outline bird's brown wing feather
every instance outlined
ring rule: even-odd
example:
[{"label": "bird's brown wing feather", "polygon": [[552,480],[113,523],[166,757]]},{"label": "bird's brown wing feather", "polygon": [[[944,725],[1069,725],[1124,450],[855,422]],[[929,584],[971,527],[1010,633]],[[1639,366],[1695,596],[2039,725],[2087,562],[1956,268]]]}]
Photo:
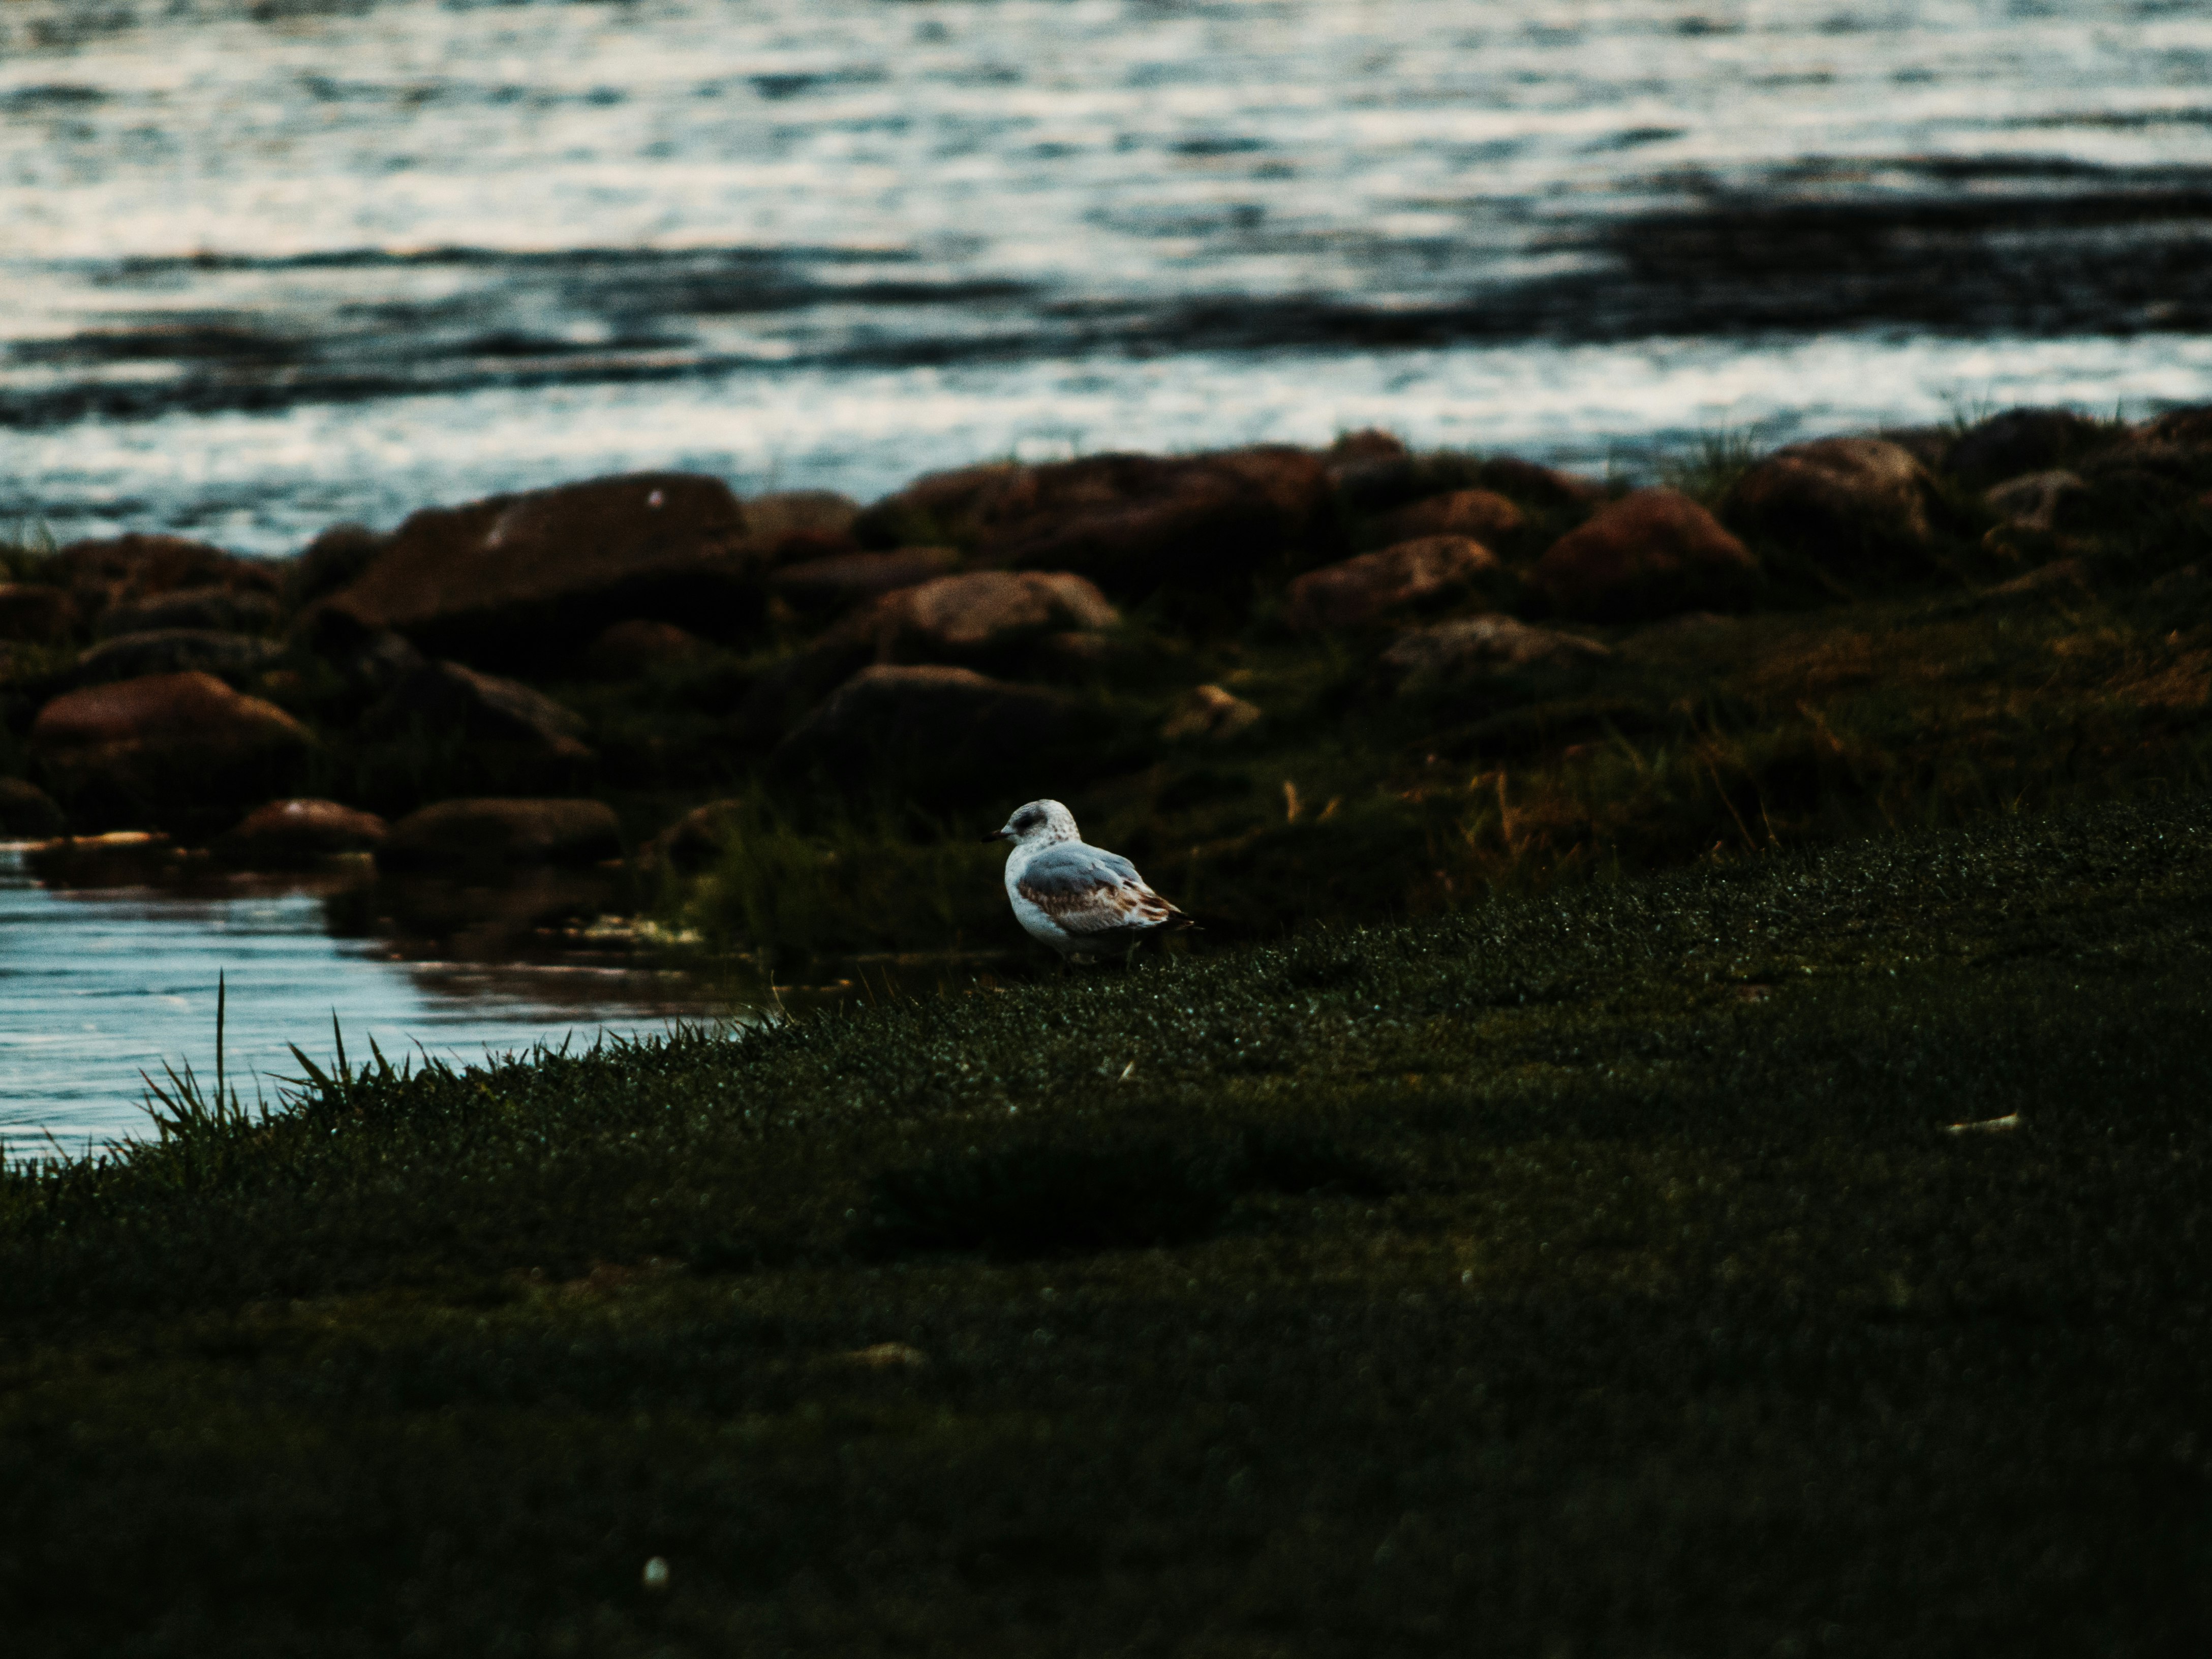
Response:
[{"label": "bird's brown wing feather", "polygon": [[1182,915],[1176,907],[1149,887],[1126,860],[1112,854],[1064,853],[1056,848],[1035,860],[1016,884],[1020,895],[1072,933],[1103,933],[1158,927]]}]

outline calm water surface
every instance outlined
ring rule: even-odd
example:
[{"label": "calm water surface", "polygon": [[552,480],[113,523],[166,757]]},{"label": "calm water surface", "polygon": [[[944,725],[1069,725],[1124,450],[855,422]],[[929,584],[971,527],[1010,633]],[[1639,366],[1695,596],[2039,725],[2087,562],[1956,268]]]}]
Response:
[{"label": "calm water surface", "polygon": [[724,1018],[732,1006],[703,988],[641,969],[575,962],[502,963],[396,958],[389,929],[345,938],[360,923],[346,884],[258,878],[180,887],[173,882],[51,888],[34,880],[21,849],[0,848],[0,1131],[9,1158],[52,1153],[49,1132],[72,1154],[109,1139],[144,1133],[142,1070],[161,1081],[163,1062],[212,1073],[218,972],[227,981],[226,1066],[246,1100],[276,1092],[269,1077],[300,1074],[288,1046],[295,1042],[322,1066],[331,1062],[334,1013],[351,1057],[367,1057],[371,1037],[394,1060],[422,1051],[464,1062],[547,1042],[586,1046],[599,1034],[665,1031],[673,1021]]},{"label": "calm water surface", "polygon": [[648,464],[872,495],[926,468],[994,454],[1326,438],[1351,426],[1633,470],[1702,430],[1747,427],[1766,438],[2043,398],[2138,410],[2212,396],[2212,12],[2196,0],[636,0],[629,4],[472,4],[461,0],[9,0],[0,30],[0,515],[42,514],[59,535],[153,524],[277,553],[338,517],[386,525],[422,503]]}]

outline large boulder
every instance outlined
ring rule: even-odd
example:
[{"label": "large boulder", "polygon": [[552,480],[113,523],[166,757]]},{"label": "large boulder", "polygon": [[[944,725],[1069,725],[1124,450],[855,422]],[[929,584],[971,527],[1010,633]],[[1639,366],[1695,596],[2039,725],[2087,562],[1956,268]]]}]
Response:
[{"label": "large boulder", "polygon": [[864,548],[884,551],[908,545],[973,544],[981,538],[984,516],[1000,496],[1013,489],[1031,469],[1007,460],[925,474],[897,491],[865,507],[856,517],[851,531]]},{"label": "large boulder", "polygon": [[214,546],[170,535],[132,532],[114,538],[82,540],[60,548],[45,570],[46,578],[68,589],[84,617],[94,620],[112,605],[184,590],[218,587],[234,592],[277,592],[283,573],[270,562],[240,558]]},{"label": "large boulder", "polygon": [[79,620],[78,606],[65,589],[41,584],[0,583],[0,641],[31,643],[50,643],[64,640],[75,630]]},{"label": "large boulder", "polygon": [[1722,504],[1720,515],[1745,535],[1803,550],[1824,564],[1846,572],[1866,565],[1911,562],[1924,556],[1934,538],[1929,513],[1934,483],[1926,468],[1904,447],[1875,438],[1838,437],[1789,447],[1753,466],[1738,479]]},{"label": "large boulder", "polygon": [[1744,601],[1758,586],[1759,564],[1744,545],[1696,501],[1674,490],[1656,489],[1636,491],[1602,508],[1548,549],[1534,569],[1533,583],[1557,612],[1596,622],[1647,619],[1688,610],[1727,608]]},{"label": "large boulder", "polygon": [[775,750],[775,763],[785,773],[819,775],[848,789],[916,792],[936,799],[989,777],[1035,779],[1042,786],[1040,758],[1075,734],[1075,706],[1060,693],[1000,682],[956,666],[876,665],[853,676],[801,720]]},{"label": "large boulder", "polygon": [[1986,418],[1964,432],[1948,447],[1943,459],[1946,468],[1970,485],[1980,488],[2022,475],[2055,471],[2098,445],[2106,432],[2098,422],[2069,409],[2021,407]]},{"label": "large boulder", "polygon": [[1499,456],[1483,462],[1477,477],[1486,488],[1547,508],[1594,507],[1607,499],[1608,487],[1601,481],[1515,457]]},{"label": "large boulder", "polygon": [[991,570],[950,575],[884,594],[850,614],[811,646],[763,672],[748,692],[738,719],[740,737],[755,741],[782,735],[793,720],[861,668],[874,664],[949,663],[1002,671],[1034,668],[1066,652],[1067,635],[1093,633],[1118,621],[1119,613],[1092,583],[1071,573]]},{"label": "large boulder", "polygon": [[459,740],[501,746],[556,762],[586,762],[594,753],[582,740],[584,722],[573,710],[526,685],[449,662],[423,662],[404,672],[360,721],[361,734],[374,740]]},{"label": "large boulder", "polygon": [[125,634],[106,639],[80,654],[72,677],[79,685],[194,672],[211,674],[236,684],[244,684],[275,665],[285,655],[284,647],[275,641],[250,635],[187,628],[173,628]]},{"label": "large boulder", "polygon": [[69,692],[46,704],[31,726],[30,751],[75,819],[92,828],[128,825],[197,830],[219,827],[240,804],[281,793],[297,775],[314,745],[306,728],[272,704],[239,693],[210,673],[185,672],[120,681]]},{"label": "large boulder", "polygon": [[988,659],[1049,633],[1109,628],[1120,620],[1119,612],[1091,581],[1069,572],[988,570],[947,575],[884,594],[834,630],[837,638],[866,643],[878,662],[942,662]]},{"label": "large boulder", "polygon": [[1362,628],[1392,613],[1455,597],[1502,568],[1495,555],[1480,543],[1462,536],[1435,535],[1406,542],[1309,572],[1289,584],[1286,617],[1291,626],[1305,631]]},{"label": "large boulder", "polygon": [[1601,644],[1570,634],[1497,615],[1453,620],[1402,634],[1383,655],[1384,672],[1401,690],[1419,695],[1443,690],[1531,681],[1550,681],[1577,676],[1606,661],[1612,653]]},{"label": "large boulder", "polygon": [[1386,545],[1436,537],[1455,537],[1494,544],[1510,538],[1524,526],[1527,516],[1514,502],[1495,491],[1470,488],[1416,501],[1386,515],[1376,527],[1376,537]]},{"label": "large boulder", "polygon": [[952,574],[963,561],[957,550],[944,547],[907,547],[889,551],[846,553],[779,566],[769,576],[769,591],[800,610],[818,612],[833,611]]},{"label": "large boulder", "polygon": [[376,852],[379,866],[407,870],[486,870],[513,866],[592,864],[620,857],[622,849],[618,820],[611,806],[592,799],[477,798],[447,800],[422,808],[395,823]]},{"label": "large boulder", "polygon": [[1194,687],[1175,704],[1159,733],[1164,741],[1227,743],[1259,725],[1264,717],[1260,708],[1215,684],[1205,684]]},{"label": "large boulder", "polygon": [[699,659],[711,649],[707,641],[672,623],[634,618],[613,623],[600,632],[583,651],[578,665],[587,673],[601,678],[641,678]]},{"label": "large boulder", "polygon": [[849,497],[826,490],[793,490],[767,493],[750,498],[744,504],[747,539],[769,564],[776,566],[850,552],[859,549],[852,532],[860,509]]},{"label": "large boulder", "polygon": [[1279,445],[1188,457],[1104,454],[1045,465],[981,467],[928,477],[863,514],[855,531],[870,545],[948,542],[973,548],[980,562],[1001,568],[1071,570],[1091,579],[1109,593],[1138,599],[1166,586],[1188,593],[1240,588],[1254,577],[1285,568],[1290,553],[1334,528],[1333,497],[1327,465],[1313,453]]},{"label": "large boulder", "polygon": [[731,637],[755,620],[763,602],[759,554],[745,539],[746,514],[720,480],[677,473],[644,472],[416,513],[404,521],[355,580],[321,604],[342,610],[371,630],[395,629],[428,653],[495,667],[568,660],[614,617],[672,621],[714,637]]},{"label": "large boulder", "polygon": [[2179,506],[2212,486],[2212,441],[2203,441],[2202,427],[2191,423],[2197,411],[2176,411],[2125,435],[2081,460],[2076,470],[2093,495],[2096,512],[2117,522],[2148,509],[2154,513]]},{"label": "large boulder", "polygon": [[[1330,486],[1342,501],[1355,507],[1375,495],[1375,480],[1389,480],[1413,460],[1410,448],[1395,434],[1376,428],[1340,434],[1321,456]],[[1393,487],[1386,481],[1381,488],[1387,495]]]},{"label": "large boulder", "polygon": [[283,597],[287,606],[296,611],[357,580],[383,550],[388,538],[361,525],[346,523],[330,526],[318,534],[298,556],[289,562],[283,573]]},{"label": "large boulder", "polygon": [[45,841],[63,834],[66,827],[64,816],[57,804],[44,792],[23,779],[0,776],[0,841]]},{"label": "large boulder", "polygon": [[284,868],[313,864],[337,855],[374,851],[387,837],[387,827],[382,817],[323,799],[288,799],[263,804],[214,841],[210,849],[222,861],[250,869]]},{"label": "large boulder", "polygon": [[215,586],[180,589],[171,592],[138,597],[112,605],[100,618],[94,633],[102,638],[127,634],[184,629],[235,634],[262,634],[274,630],[282,612],[276,597],[265,592]]},{"label": "large boulder", "polygon": [[[1431,498],[1480,489],[1543,511],[1586,509],[1604,501],[1609,492],[1606,483],[1512,456],[1498,456],[1485,461],[1454,451],[1419,454],[1382,453],[1331,464],[1330,473],[1342,504],[1356,513],[1378,513]],[[1481,532],[1464,532],[1482,539]]]}]

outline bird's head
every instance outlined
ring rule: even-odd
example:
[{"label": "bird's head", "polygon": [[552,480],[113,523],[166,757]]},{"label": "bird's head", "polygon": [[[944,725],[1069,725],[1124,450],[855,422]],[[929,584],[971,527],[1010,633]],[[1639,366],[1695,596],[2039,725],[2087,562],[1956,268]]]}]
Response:
[{"label": "bird's head", "polygon": [[1014,811],[1003,828],[983,837],[986,842],[1011,841],[1018,843],[1045,842],[1080,839],[1077,826],[1068,809],[1055,800],[1044,799],[1031,802]]}]

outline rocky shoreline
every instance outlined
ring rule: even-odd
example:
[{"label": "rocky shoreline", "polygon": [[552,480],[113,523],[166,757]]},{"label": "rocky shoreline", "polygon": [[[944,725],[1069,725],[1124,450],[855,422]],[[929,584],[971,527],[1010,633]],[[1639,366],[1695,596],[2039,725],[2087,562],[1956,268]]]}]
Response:
[{"label": "rocky shoreline", "polygon": [[1175,458],[1124,454],[934,473],[872,505],[815,491],[737,497],[718,479],[674,473],[635,474],[416,513],[387,535],[341,525],[289,561],[251,560],[175,536],[141,533],[0,556],[0,836],[42,841],[153,830],[238,867],[268,868],[367,853],[388,869],[487,869],[629,861],[696,872],[723,854],[749,800],[805,812],[896,801],[953,819],[1057,778],[1142,778],[1165,757],[1249,746],[1282,720],[1238,688],[1239,663],[1328,663],[1336,718],[1305,728],[1351,732],[1376,704],[1424,710],[1393,739],[1407,753],[1466,714],[1601,694],[1622,652],[1717,618],[1845,617],[1891,596],[1982,607],[2153,592],[2183,634],[2204,616],[2212,528],[2212,406],[2126,426],[2056,409],[2018,409],[1965,428],[1833,437],[1758,456],[1719,449],[1666,487],[1629,489],[1502,456],[1413,453],[1385,432],[1354,433],[1322,452],[1270,446]]}]

